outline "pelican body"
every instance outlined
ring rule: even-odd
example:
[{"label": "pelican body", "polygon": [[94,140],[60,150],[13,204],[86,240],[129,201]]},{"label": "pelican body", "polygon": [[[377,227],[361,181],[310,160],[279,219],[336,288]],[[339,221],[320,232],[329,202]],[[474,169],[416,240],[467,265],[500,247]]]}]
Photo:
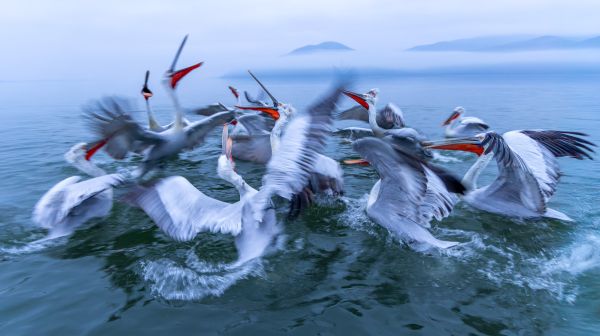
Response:
[{"label": "pelican body", "polygon": [[[434,142],[428,146],[433,149],[466,150],[474,152],[480,156],[463,178],[463,182],[469,190],[463,200],[470,205],[481,210],[510,217],[527,218],[551,218],[567,221],[571,220],[568,216],[556,210],[549,208],[548,203],[551,197],[555,192],[559,181],[560,173],[557,157],[569,157],[580,159],[591,158],[590,153],[594,153],[591,148],[594,144],[582,138],[585,134],[577,132],[538,130],[519,130],[507,132],[501,135],[491,131],[470,137]],[[497,161],[498,175],[492,183],[483,187],[478,187],[477,182],[479,175],[493,159]]]},{"label": "pelican body", "polygon": [[445,126],[445,135],[447,138],[451,138],[473,136],[480,133],[488,131],[490,127],[488,124],[479,118],[475,117],[469,117],[465,116],[465,109],[460,106],[455,108],[451,115],[449,117],[443,124]]}]

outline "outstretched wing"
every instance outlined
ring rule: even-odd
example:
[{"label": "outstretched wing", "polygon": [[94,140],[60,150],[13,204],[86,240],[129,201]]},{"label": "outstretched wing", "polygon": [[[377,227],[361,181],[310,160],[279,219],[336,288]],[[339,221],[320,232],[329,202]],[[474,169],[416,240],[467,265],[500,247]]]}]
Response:
[{"label": "outstretched wing", "polygon": [[375,138],[366,138],[355,141],[353,148],[375,168],[381,179],[377,184],[378,189],[377,199],[367,209],[368,215],[379,224],[385,227],[402,239],[430,244],[439,247],[444,248],[452,246],[457,243],[441,241],[432,236],[424,227],[428,227],[431,218],[442,218],[448,215],[452,207],[448,203],[449,194],[442,179],[436,170],[428,168],[425,163],[415,157],[401,151],[396,150],[383,140]]},{"label": "outstretched wing", "polygon": [[[236,212],[239,217],[235,218],[236,211],[231,210],[233,205],[208,197],[196,188],[187,180],[179,175],[163,179],[148,187],[136,186],[125,198],[129,202],[143,209],[162,231],[170,237],[179,241],[187,241],[192,239],[200,232],[207,231],[218,233],[228,233],[238,235],[241,229],[239,214],[241,210]],[[239,203],[233,204],[241,207]]]},{"label": "outstretched wing", "polygon": [[367,109],[361,106],[355,106],[353,107],[348,109],[340,112],[336,114],[336,119],[343,120],[358,120],[368,122],[369,118]]},{"label": "outstretched wing", "polygon": [[88,122],[90,129],[100,138],[106,140],[105,151],[112,157],[116,159],[122,159],[126,156],[128,152],[133,151],[141,145],[146,146],[154,145],[163,141],[163,137],[160,134],[147,130],[132,118],[130,114],[133,110],[130,103],[127,99],[116,97],[106,97],[88,104],[84,108],[84,115]]},{"label": "outstretched wing", "polygon": [[213,129],[218,126],[221,126],[232,121],[234,117],[234,111],[224,111],[205,118],[199,121],[194,122],[189,125],[185,127],[184,131],[186,135],[186,145],[188,148],[192,148],[196,146],[202,142],[207,134]]},{"label": "outstretched wing", "polygon": [[592,159],[591,155],[587,152],[595,153],[591,146],[595,147],[596,145],[589,141],[580,137],[588,135],[580,132],[557,131],[551,130],[525,130],[521,132],[545,147],[548,150],[556,157],[570,157],[582,160],[586,158]]},{"label": "outstretched wing", "polygon": [[416,222],[419,218],[419,208],[423,201],[427,187],[427,181],[425,169],[418,161],[393,149],[387,142],[377,138],[370,137],[358,140],[354,142],[353,147],[359,154],[375,168],[381,179],[379,196],[373,205],[391,213],[399,214]]},{"label": "outstretched wing", "polygon": [[263,178],[263,184],[259,192],[254,199],[254,209],[255,219],[261,221],[264,211],[270,203],[271,195],[278,195],[284,198],[289,199],[304,189],[313,170],[317,155],[323,151],[332,120],[332,113],[335,109],[335,105],[341,96],[342,89],[339,85],[329,94],[308,109],[308,113],[294,117],[287,126],[278,151],[273,155],[267,166],[267,172]]},{"label": "outstretched wing", "polygon": [[33,218],[36,223],[41,226],[47,228],[51,228],[65,220],[79,205],[112,187],[123,182],[123,177],[119,174],[111,174],[80,181],[80,176],[74,176],[63,180],[57,184],[46,193],[35,206]]},{"label": "outstretched wing", "polygon": [[221,104],[213,104],[193,109],[190,109],[190,113],[206,116],[211,116],[215,114],[220,112],[227,111],[226,107],[225,109]]},{"label": "outstretched wing", "polygon": [[504,202],[517,204],[537,213],[543,214],[546,210],[547,199],[554,193],[558,179],[558,165],[548,152],[542,149],[535,141],[519,131],[511,131],[501,136],[494,132],[488,132],[482,144],[486,147],[485,154],[493,153],[499,172],[497,178],[489,185],[479,190],[486,197],[495,198]]}]

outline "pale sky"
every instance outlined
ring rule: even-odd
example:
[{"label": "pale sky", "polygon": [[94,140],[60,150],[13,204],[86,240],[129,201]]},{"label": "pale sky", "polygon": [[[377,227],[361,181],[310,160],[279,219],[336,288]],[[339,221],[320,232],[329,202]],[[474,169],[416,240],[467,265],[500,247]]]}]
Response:
[{"label": "pale sky", "polygon": [[231,70],[308,61],[278,57],[297,47],[331,40],[340,42],[358,50],[362,60],[340,57],[333,60],[334,65],[352,66],[370,64],[403,67],[402,63],[425,62],[417,56],[397,57],[402,50],[415,45],[453,39],[492,35],[523,34],[577,36],[600,35],[600,1],[592,0],[563,1],[547,0],[507,0],[499,1],[455,0],[428,0],[412,1],[402,0],[266,1],[198,1],[182,0],[164,1],[148,0],[138,1],[110,0],[94,1],[72,0],[3,0],[0,15],[0,38],[2,45],[0,80],[31,79],[105,78],[130,73],[141,73],[148,68],[165,70],[181,39],[187,33],[191,34],[179,65],[187,65],[199,61],[206,61],[206,73],[217,76]]}]

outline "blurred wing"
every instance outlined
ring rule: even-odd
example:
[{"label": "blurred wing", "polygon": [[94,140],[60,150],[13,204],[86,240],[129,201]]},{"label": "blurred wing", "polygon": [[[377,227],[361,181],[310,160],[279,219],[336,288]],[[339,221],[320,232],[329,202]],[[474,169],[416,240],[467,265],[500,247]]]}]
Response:
[{"label": "blurred wing", "polygon": [[204,119],[193,123],[184,128],[186,135],[187,148],[192,148],[196,146],[202,142],[207,134],[213,129],[218,126],[222,126],[225,124],[230,122],[234,117],[234,112],[230,111],[226,111],[224,112],[220,112]]},{"label": "blurred wing", "polygon": [[123,177],[119,174],[111,174],[93,178],[80,182],[80,177],[76,176],[68,178],[60,182],[48,191],[40,200],[36,205],[34,211],[34,219],[40,226],[49,228],[65,219],[73,210],[84,202],[107,190],[123,182]]},{"label": "blurred wing", "polygon": [[122,159],[131,151],[140,147],[140,143],[145,146],[153,145],[162,142],[163,138],[157,133],[147,130],[133,119],[130,114],[133,109],[126,99],[115,97],[107,97],[89,104],[83,109],[90,128],[96,135],[102,139],[106,139],[107,143],[104,147],[107,153],[112,157],[116,159]]},{"label": "blurred wing", "polygon": [[202,107],[193,109],[192,109],[188,112],[195,114],[206,116],[211,116],[215,114],[220,112],[227,111],[221,104],[213,104]]},{"label": "blurred wing", "polygon": [[138,186],[126,196],[127,200],[143,209],[162,231],[170,237],[179,241],[187,241],[192,239],[200,232],[207,231],[218,233],[226,233],[237,235],[241,229],[239,216],[235,221],[235,213],[231,211],[225,211],[230,205],[207,196],[197,189],[187,180],[179,175],[163,179],[149,187]]},{"label": "blurred wing", "polygon": [[595,144],[580,137],[588,135],[578,132],[553,131],[537,130],[525,130],[519,132],[526,135],[546,148],[554,157],[570,157],[578,159],[592,159],[591,155],[588,152],[594,153],[594,151],[590,146],[596,146]]},{"label": "blurred wing", "polygon": [[341,87],[337,87],[333,92],[309,108],[307,114],[295,116],[287,126],[280,144],[280,149],[272,157],[267,166],[267,172],[263,178],[263,185],[254,200],[254,218],[261,221],[264,211],[270,203],[271,196],[276,194],[289,200],[293,195],[302,191],[308,182],[318,155],[323,151],[327,134],[332,121],[332,113],[341,94]]},{"label": "blurred wing", "polygon": [[405,127],[405,123],[403,113],[399,107],[392,103],[388,103],[385,107],[377,112],[377,124],[384,129],[401,128]]},{"label": "blurred wing", "polygon": [[395,150],[386,142],[380,139],[371,137],[358,140],[353,144],[353,148],[367,161],[375,168],[381,179],[379,196],[373,205],[380,209],[390,213],[397,214],[410,219],[416,222],[420,219],[419,212],[419,208],[423,201],[427,187],[427,181],[425,169],[418,160]]},{"label": "blurred wing", "polygon": [[475,134],[485,132],[489,130],[489,125],[481,119],[476,117],[465,117],[460,120],[460,127],[466,132],[470,132],[468,133]]},{"label": "blurred wing", "polygon": [[430,226],[430,221],[434,218],[439,221],[446,217],[450,214],[457,199],[456,197],[449,192],[441,178],[429,168],[425,168],[425,170],[427,181],[427,187],[424,200],[419,209],[420,217],[419,224],[428,227]]},{"label": "blurred wing", "polygon": [[369,119],[368,114],[368,110],[361,106],[355,106],[353,107],[348,109],[340,112],[336,114],[336,119],[343,120],[358,120],[368,122]]},{"label": "blurred wing", "polygon": [[546,211],[546,203],[549,196],[554,193],[558,179],[558,166],[554,163],[550,171],[556,170],[556,173],[548,174],[545,156],[535,141],[518,131],[508,132],[501,136],[494,132],[488,132],[482,144],[487,146],[485,155],[493,151],[496,160],[499,173],[495,180],[481,191],[484,197],[495,198],[505,203],[513,203],[524,206],[532,211],[542,214]]}]

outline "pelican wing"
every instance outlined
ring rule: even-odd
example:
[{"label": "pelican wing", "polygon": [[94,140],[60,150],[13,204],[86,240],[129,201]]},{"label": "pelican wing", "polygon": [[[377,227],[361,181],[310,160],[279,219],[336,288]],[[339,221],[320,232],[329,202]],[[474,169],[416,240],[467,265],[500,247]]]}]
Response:
[{"label": "pelican wing", "polygon": [[403,114],[399,107],[392,103],[388,103],[385,107],[377,112],[377,124],[384,129],[401,128],[405,127],[405,122]]},{"label": "pelican wing", "polygon": [[130,114],[133,110],[129,102],[125,99],[117,97],[108,97],[95,101],[85,107],[84,112],[90,128],[96,135],[102,139],[106,139],[107,143],[104,147],[107,153],[112,157],[116,159],[123,159],[129,152],[142,147],[158,144],[165,140],[160,134],[147,130],[132,118]]},{"label": "pelican wing", "polygon": [[336,114],[336,119],[343,120],[358,120],[362,121],[367,122],[369,121],[368,110],[361,106],[355,106],[353,107],[348,109],[340,112]]},{"label": "pelican wing", "polygon": [[212,198],[204,194],[196,188],[186,179],[179,175],[163,179],[148,187],[139,186],[132,190],[126,197],[128,201],[144,210],[163,232],[173,239],[180,241],[187,241],[192,239],[200,232],[207,231],[218,233],[226,233],[237,235],[241,229],[240,223],[241,206],[239,202],[232,205]]},{"label": "pelican wing", "polygon": [[215,114],[220,112],[227,111],[221,104],[213,104],[202,107],[193,109],[190,110],[191,113],[206,116],[211,116]]},{"label": "pelican wing", "polygon": [[264,102],[266,98],[266,94],[262,89],[259,93],[257,98],[254,98],[249,92],[245,91],[244,92],[245,99],[250,103],[257,106],[267,106],[268,104]]},{"label": "pelican wing", "polygon": [[457,244],[439,240],[423,227],[428,227],[432,217],[439,218],[446,217],[450,210],[447,199],[449,195],[442,178],[437,171],[429,168],[421,161],[415,157],[395,149],[383,140],[375,138],[365,138],[355,142],[353,148],[376,169],[381,179],[377,184],[379,189],[377,199],[367,209],[369,216],[376,222],[389,230],[403,240],[425,243],[442,248],[446,248]]},{"label": "pelican wing", "polygon": [[359,154],[375,168],[381,179],[379,196],[373,205],[388,212],[400,215],[416,222],[419,218],[419,208],[423,201],[427,188],[427,179],[424,166],[415,158],[410,157],[402,152],[394,150],[387,142],[377,138],[370,137],[355,141],[353,147]]},{"label": "pelican wing", "polygon": [[451,194],[444,180],[430,168],[425,168],[425,170],[427,181],[427,187],[424,199],[419,209],[420,217],[419,224],[429,228],[430,225],[430,221],[434,218],[439,221],[448,216],[449,216],[457,200],[455,196]]},{"label": "pelican wing", "polygon": [[79,176],[74,176],[63,180],[57,184],[46,193],[35,206],[33,218],[36,223],[43,227],[50,228],[63,221],[76,210],[79,205],[101,193],[123,182],[123,177],[119,174],[110,174],[97,177],[82,181]]},{"label": "pelican wing", "polygon": [[533,140],[524,134],[517,131],[511,131],[501,136],[494,132],[489,132],[482,143],[487,146],[485,154],[494,153],[499,172],[498,176],[489,186],[480,189],[484,196],[496,199],[504,203],[513,203],[537,213],[542,214],[546,211],[546,203],[549,197],[554,193],[558,179],[558,166],[554,158]]},{"label": "pelican wing", "polygon": [[280,150],[273,154],[267,166],[267,172],[263,178],[263,185],[254,200],[254,211],[255,219],[261,221],[265,209],[269,206],[271,196],[276,194],[289,200],[294,195],[302,191],[308,182],[318,155],[324,149],[326,136],[329,132],[335,105],[342,93],[341,87],[337,87],[331,93],[308,109],[308,113],[294,117],[286,127],[280,146]]},{"label": "pelican wing", "polygon": [[578,159],[592,159],[591,155],[588,152],[594,153],[594,150],[589,146],[597,146],[591,142],[580,137],[588,135],[580,132],[552,131],[554,130],[525,130],[521,132],[537,142],[543,146],[552,153],[553,156],[558,157],[570,157]]},{"label": "pelican wing", "polygon": [[[534,197],[538,202],[535,207],[528,207],[539,212],[546,210],[546,204],[551,196],[555,193],[560,176],[559,166],[556,157],[571,157],[579,159],[592,158],[588,152],[594,152],[591,148],[594,144],[580,137],[585,135],[577,132],[547,131],[537,130],[509,131],[496,141],[500,143],[495,145],[501,153],[509,151],[511,152],[498,162],[501,172],[498,183],[495,182],[497,188],[495,192],[503,192],[502,196],[509,197],[508,193],[515,192],[515,189],[521,190],[518,194],[521,199],[529,198],[531,193],[537,196],[538,192],[542,197]],[[514,155],[518,160],[510,159]],[[515,198],[514,193],[510,199]],[[523,203],[527,205],[528,201]]]},{"label": "pelican wing", "polygon": [[428,164],[424,161],[393,146],[381,139],[371,138],[365,138],[356,142],[353,146],[356,151],[376,169],[381,179],[379,196],[373,205],[407,218],[414,222],[427,227],[432,217],[440,220],[448,216],[452,209],[456,199],[450,193],[463,193],[465,189],[455,177],[442,168]]},{"label": "pelican wing", "polygon": [[489,125],[481,119],[476,117],[465,117],[460,120],[460,126],[458,126],[465,130],[463,131],[474,132],[484,132],[488,130],[489,129]]},{"label": "pelican wing", "polygon": [[234,117],[234,111],[224,111],[205,118],[199,121],[194,122],[183,129],[186,135],[186,144],[188,148],[192,148],[196,146],[202,142],[207,134],[213,129],[218,126],[222,126],[223,125],[230,122]]}]

